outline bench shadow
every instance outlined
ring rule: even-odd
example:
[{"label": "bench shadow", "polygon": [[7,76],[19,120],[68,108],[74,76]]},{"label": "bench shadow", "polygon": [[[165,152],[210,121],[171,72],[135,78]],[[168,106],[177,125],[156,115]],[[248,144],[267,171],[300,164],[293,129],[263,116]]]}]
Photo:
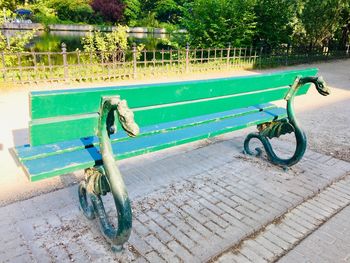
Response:
[{"label": "bench shadow", "polygon": [[15,147],[24,145],[25,146],[29,146],[29,129],[27,128],[23,128],[21,129],[16,129],[12,130],[12,135],[14,147],[8,148],[9,153],[12,158],[15,162],[16,166],[20,168],[21,164],[17,156],[15,149]]},{"label": "bench shadow", "polygon": [[24,128],[20,129],[16,129],[12,130],[13,138],[13,142],[16,148],[17,145],[18,146],[25,145],[29,144],[29,129],[27,128]]},{"label": "bench shadow", "polygon": [[15,148],[13,147],[9,148],[8,149],[9,153],[13,160],[14,160],[17,167],[21,167],[21,164],[18,158],[17,157],[15,150]]}]

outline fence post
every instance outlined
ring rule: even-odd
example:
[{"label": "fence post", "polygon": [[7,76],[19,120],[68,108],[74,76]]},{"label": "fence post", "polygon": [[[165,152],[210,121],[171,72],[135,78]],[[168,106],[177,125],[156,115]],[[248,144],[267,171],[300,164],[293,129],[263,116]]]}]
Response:
[{"label": "fence post", "polygon": [[290,46],[289,47],[289,43],[286,48],[285,57],[285,66],[288,66],[289,50]]},{"label": "fence post", "polygon": [[35,52],[33,50],[32,55],[33,59],[34,73],[34,81],[37,81],[38,76],[37,67],[37,61]]},{"label": "fence post", "polygon": [[185,72],[188,73],[189,71],[189,44],[187,41],[186,46],[186,57]]},{"label": "fence post", "polygon": [[226,65],[227,63],[227,68],[229,68],[230,53],[231,47],[231,43],[228,43],[227,54]]},{"label": "fence post", "polygon": [[62,50],[63,63],[64,69],[64,80],[67,81],[68,79],[68,72],[67,57],[67,53],[66,44],[64,43],[63,42],[61,46]]},{"label": "fence post", "polygon": [[262,69],[262,60],[263,52],[263,48],[261,45],[260,49],[259,62],[260,69]]},{"label": "fence post", "polygon": [[81,65],[80,56],[80,52],[82,52],[78,49],[77,48],[76,53],[78,66],[79,72],[79,79],[81,82],[82,78],[82,73],[83,69]]},{"label": "fence post", "polygon": [[164,65],[164,49],[162,49],[161,52],[161,56],[162,68]]},{"label": "fence post", "polygon": [[3,78],[5,82],[6,80],[7,75],[6,77],[7,73],[6,75],[7,71],[6,73],[7,70],[6,67],[5,56],[4,52],[2,52],[2,58],[3,72]]},{"label": "fence post", "polygon": [[132,61],[133,65],[133,76],[134,80],[136,78],[137,70],[137,50],[136,45],[134,42],[132,45],[133,63]]},{"label": "fence post", "polygon": [[169,57],[170,67],[172,67],[172,47],[169,52]]},{"label": "fence post", "polygon": [[17,54],[18,61],[19,73],[19,78],[21,82],[22,83],[23,83],[22,72],[22,67],[21,58],[21,54],[19,51]]},{"label": "fence post", "polygon": [[249,60],[248,65],[251,66],[252,64],[252,50],[253,48],[251,44],[249,54],[249,58],[248,62]]}]

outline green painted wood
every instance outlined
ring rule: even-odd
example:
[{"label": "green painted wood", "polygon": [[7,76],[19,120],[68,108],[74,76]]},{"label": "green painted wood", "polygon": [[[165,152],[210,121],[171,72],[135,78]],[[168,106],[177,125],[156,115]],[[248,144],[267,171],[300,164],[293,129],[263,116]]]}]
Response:
[{"label": "green painted wood", "polygon": [[[165,123],[142,127],[138,136],[148,136],[169,131],[186,128],[187,127],[194,126],[206,123],[218,121],[229,118],[232,118],[265,110],[276,108],[273,104],[268,103],[249,107],[222,112],[185,119],[178,121],[169,122]],[[41,158],[46,156],[53,155],[85,148],[90,145],[95,145],[96,147],[99,143],[97,136],[82,138],[69,141],[57,142],[53,144],[48,144],[31,147],[29,145],[16,147],[15,150],[20,161]],[[42,126],[37,123],[35,133],[44,133],[46,132],[55,133],[56,127],[59,123],[52,126],[53,130],[45,121]],[[123,130],[118,130],[117,134],[112,134],[110,139],[113,142],[132,139]],[[65,129],[61,129],[59,130],[68,132],[77,127],[72,127],[72,122],[67,121],[71,119],[66,117],[66,122],[61,126],[65,126]],[[81,115],[81,118],[85,118],[84,122],[89,118],[94,119],[91,121],[97,121],[98,116],[94,114],[88,115],[90,116]],[[91,129],[86,129],[88,133],[94,131]],[[62,134],[58,134],[56,138],[60,136]],[[35,122],[40,122],[42,119],[37,121]]]},{"label": "green painted wood", "polygon": [[30,93],[31,115],[32,119],[46,118],[78,114],[83,114],[95,112],[99,111],[99,103],[102,96],[120,95],[122,99],[127,99],[130,108],[134,108],[165,104],[223,96],[257,91],[284,86],[291,85],[297,75],[306,76],[313,76],[317,73],[318,69],[307,69],[303,70],[294,70],[268,74],[239,77],[213,79],[182,82],[141,85],[136,85],[116,87],[86,89],[34,92]]},{"label": "green painted wood", "polygon": [[[182,129],[164,132],[149,136],[138,137],[125,141],[117,141],[113,142],[112,146],[115,158],[120,160],[160,150],[194,141],[212,137],[229,132],[260,124],[266,122],[286,117],[286,110],[282,108],[276,108],[267,111],[257,112],[236,117],[208,123],[204,123],[197,126],[192,126]],[[101,160],[98,146],[89,148],[72,151],[30,160],[26,160],[22,162],[25,170],[28,176],[31,181],[36,181],[55,176],[60,175],[90,167]]]},{"label": "green painted wood", "polygon": [[41,119],[33,121],[30,121],[29,125],[30,135],[30,141],[32,146],[51,143],[73,139],[88,137],[95,134],[98,126],[98,119],[99,115],[96,113],[92,113],[94,114],[89,114],[76,116],[72,117]]},{"label": "green painted wood", "polygon": [[[244,93],[204,99],[188,101],[137,108],[133,109],[136,123],[142,128],[146,126],[174,121],[208,114],[236,109],[283,99],[289,90],[288,86],[253,92]],[[69,118],[69,120],[58,118],[41,119],[38,125],[36,120],[32,121],[30,125],[30,141],[32,146],[53,143],[60,141],[75,139],[93,135],[96,135],[97,127],[98,115],[94,115],[96,119],[90,118],[88,124],[83,124],[82,117],[86,120],[85,115],[79,115],[75,122],[73,118]],[[310,86],[306,85],[299,90],[298,95],[305,94]],[[92,124],[96,126],[88,126]]]},{"label": "green painted wood", "polygon": [[[265,103],[283,99],[290,87],[283,87],[281,88],[261,91],[253,93],[245,93],[200,100],[190,101],[181,103],[158,105],[160,106],[139,108],[134,109],[135,120],[141,127],[158,123],[162,123],[172,121],[218,112],[226,111],[232,109],[236,109],[246,107],[252,105]],[[305,94],[308,87],[304,87],[299,94]]]}]

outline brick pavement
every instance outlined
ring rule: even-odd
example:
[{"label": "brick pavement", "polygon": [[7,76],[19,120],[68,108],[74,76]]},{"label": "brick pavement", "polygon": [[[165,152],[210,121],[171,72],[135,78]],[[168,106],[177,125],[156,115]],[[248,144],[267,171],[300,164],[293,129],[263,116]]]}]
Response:
[{"label": "brick pavement", "polygon": [[280,263],[307,262],[312,263],[321,263],[325,262],[329,263],[334,262],[350,262],[350,225],[349,221],[350,215],[350,204],[323,225],[304,240],[291,251],[278,261]]},{"label": "brick pavement", "polygon": [[[230,135],[225,135],[213,140],[190,145],[127,160],[121,166],[132,202],[134,214],[132,235],[123,253],[114,254],[100,233],[96,222],[87,220],[78,209],[77,186],[70,187],[0,208],[0,235],[3,241],[0,250],[0,262],[7,262],[110,262],[114,261],[129,262],[202,262],[207,261],[238,244],[244,239],[256,233],[305,201],[316,196],[319,192],[335,182],[341,180],[350,169],[350,164],[309,150],[302,162],[286,172],[262,160],[241,154],[243,137],[235,138]],[[332,195],[322,200],[325,214],[333,212],[335,204],[330,201],[336,195],[333,191]],[[282,249],[294,240],[287,230],[282,230],[286,238],[281,243]],[[114,212],[110,196],[105,198],[106,209],[110,215]],[[278,142],[281,152],[286,152],[289,145],[285,142]],[[293,221],[293,225],[299,225],[300,215]],[[248,249],[241,252],[256,257]],[[265,240],[277,238],[271,233]],[[270,242],[271,249],[281,249]],[[305,229],[300,227],[300,234]]]},{"label": "brick pavement", "polygon": [[282,217],[263,228],[256,234],[242,241],[235,246],[222,253],[213,260],[213,262],[274,262],[279,259],[280,263],[309,262],[333,262],[350,261],[350,238],[346,235],[350,233],[350,225],[347,218],[350,214],[350,173],[345,178],[334,183],[318,194],[292,209]]}]

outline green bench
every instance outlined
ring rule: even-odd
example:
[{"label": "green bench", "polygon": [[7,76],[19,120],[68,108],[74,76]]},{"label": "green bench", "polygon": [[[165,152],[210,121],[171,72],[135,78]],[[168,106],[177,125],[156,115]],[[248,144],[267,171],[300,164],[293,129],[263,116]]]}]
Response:
[{"label": "green bench", "polygon": [[[115,249],[120,249],[130,236],[132,224],[132,213],[130,203],[124,183],[115,161],[215,136],[254,125],[258,125],[258,132],[249,134],[244,143],[245,153],[254,154],[249,148],[250,139],[256,138],[261,141],[271,162],[284,167],[291,166],[300,160],[306,149],[306,139],[295,118],[293,108],[293,96],[306,94],[311,83],[315,84],[318,91],[324,96],[330,93],[321,78],[316,77],[318,69],[306,69],[259,75],[169,83],[97,88],[60,90],[33,92],[29,94],[31,120],[29,124],[30,138],[30,145],[16,147],[15,152],[30,180],[35,181],[79,170],[85,169],[86,179],[80,183],[78,192],[81,208],[86,217],[90,219],[98,218],[102,233]],[[268,140],[290,132],[295,132],[297,146],[294,155],[288,159],[277,158]],[[112,192],[117,210],[118,224],[115,228],[110,222],[106,214],[101,196]],[[279,108],[269,102],[283,99],[287,100],[287,108]]]}]

